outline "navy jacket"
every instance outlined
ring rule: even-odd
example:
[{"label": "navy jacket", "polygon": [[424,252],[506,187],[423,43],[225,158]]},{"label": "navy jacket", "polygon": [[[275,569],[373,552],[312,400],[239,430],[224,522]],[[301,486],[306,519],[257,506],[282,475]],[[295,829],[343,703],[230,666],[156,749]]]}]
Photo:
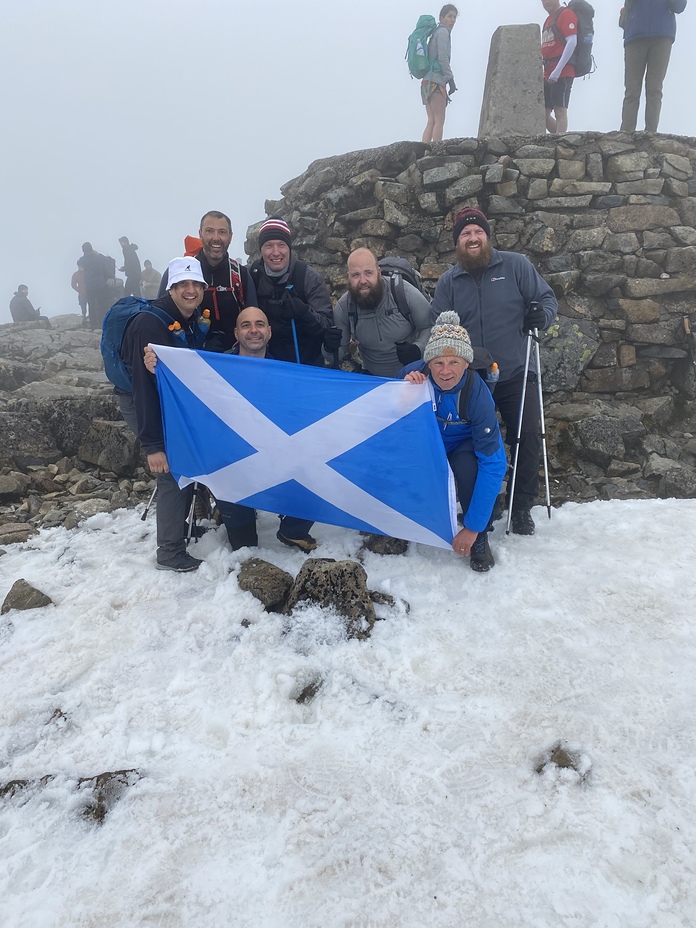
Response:
[{"label": "navy jacket", "polygon": [[630,0],[626,5],[626,22],[624,30],[624,45],[641,38],[667,37],[674,41],[676,34],[676,13],[681,13],[687,5],[687,0]]},{"label": "navy jacket", "polygon": [[526,334],[523,330],[524,315],[530,303],[537,300],[546,315],[545,330],[556,317],[558,305],[553,291],[525,256],[493,249],[490,263],[478,280],[458,264],[448,269],[439,279],[430,310],[433,323],[441,312],[452,310],[457,312],[469,335],[472,344],[486,348],[500,368],[500,383],[523,374],[526,352]]},{"label": "navy jacket", "polygon": [[[472,370],[473,382],[469,397],[467,414],[469,421],[462,421],[459,417],[459,395],[465,383],[468,371],[454,389],[442,391],[429,376],[429,383],[432,389],[434,410],[443,442],[447,453],[460,449],[471,450],[477,458],[478,471],[470,504],[464,515],[464,526],[472,531],[483,532],[487,526],[507,468],[507,461],[491,393],[485,381]],[[402,379],[412,371],[424,371],[427,362],[420,360],[404,367],[397,376]]]}]

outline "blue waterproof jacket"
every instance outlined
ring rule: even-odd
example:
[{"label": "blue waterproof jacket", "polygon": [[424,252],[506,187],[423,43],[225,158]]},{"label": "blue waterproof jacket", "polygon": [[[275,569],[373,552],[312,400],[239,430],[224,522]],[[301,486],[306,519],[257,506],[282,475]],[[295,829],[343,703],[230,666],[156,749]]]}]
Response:
[{"label": "blue waterproof jacket", "polygon": [[[468,403],[468,423],[459,419],[459,395],[466,382],[468,370],[455,388],[447,391],[441,390],[430,376],[429,380],[433,393],[433,404],[443,442],[447,453],[460,449],[471,450],[476,456],[478,463],[478,472],[470,504],[464,515],[464,526],[472,531],[481,532],[486,529],[507,469],[507,461],[491,392],[484,381],[477,373],[472,371],[473,383]],[[404,367],[397,376],[402,379],[412,371],[424,371],[427,362],[421,360]]]},{"label": "blue waterproof jacket", "polygon": [[[431,306],[431,316],[433,323],[441,312],[452,310],[457,312],[463,325],[467,330],[472,344],[486,348],[500,368],[500,383],[522,375],[524,370],[527,340],[523,327],[525,313],[531,302],[537,301],[543,309],[546,317],[545,330],[556,317],[558,305],[553,291],[526,257],[520,254],[493,249],[490,263],[478,280],[458,264],[448,269],[439,279]],[[536,369],[532,362],[530,369]]]},{"label": "blue waterproof jacket", "polygon": [[687,0],[629,0],[626,4],[626,22],[624,30],[624,45],[635,40],[645,38],[667,37],[674,41],[676,34],[676,13],[681,13],[687,5]]}]

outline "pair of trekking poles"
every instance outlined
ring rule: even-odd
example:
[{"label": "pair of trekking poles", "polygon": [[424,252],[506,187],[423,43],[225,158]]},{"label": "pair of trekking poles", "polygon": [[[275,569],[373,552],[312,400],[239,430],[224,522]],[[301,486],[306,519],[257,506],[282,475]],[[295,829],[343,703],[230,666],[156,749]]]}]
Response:
[{"label": "pair of trekking poles", "polygon": [[513,463],[513,469],[509,492],[508,515],[506,529],[506,535],[510,535],[513,510],[514,493],[517,474],[520,444],[529,370],[530,366],[532,341],[534,343],[537,380],[537,389],[540,421],[545,487],[545,498],[548,518],[551,519],[551,507],[547,450],[540,357],[540,339],[538,329],[535,328],[527,333],[527,341],[525,363],[516,442]]},{"label": "pair of trekking poles", "polygon": [[[187,527],[186,540],[187,546],[193,538],[196,544],[198,540],[198,532],[196,532],[196,503],[201,491],[201,486],[198,482],[194,482],[189,510],[186,522]],[[146,506],[141,516],[141,521],[146,521],[150,509],[157,495],[157,483],[154,488]]]}]

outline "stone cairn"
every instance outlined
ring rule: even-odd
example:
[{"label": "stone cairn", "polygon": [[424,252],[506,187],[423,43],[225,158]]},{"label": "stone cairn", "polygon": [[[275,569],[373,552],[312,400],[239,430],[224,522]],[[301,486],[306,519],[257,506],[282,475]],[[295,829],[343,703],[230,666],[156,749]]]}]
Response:
[{"label": "stone cairn", "polygon": [[[552,501],[696,496],[696,384],[689,326],[696,328],[696,139],[658,135],[583,133],[557,137],[456,139],[428,145],[412,141],[320,160],[281,188],[282,199],[265,203],[266,215],[281,214],[294,230],[294,251],[323,274],[335,300],[345,289],[345,261],[353,247],[370,246],[380,257],[389,254],[407,257],[418,269],[431,293],[440,275],[455,261],[451,232],[454,213],[467,204],[484,210],[492,222],[494,246],[526,254],[557,293],[560,314],[541,344]],[[246,251],[255,258],[258,223],[248,229]]]}]

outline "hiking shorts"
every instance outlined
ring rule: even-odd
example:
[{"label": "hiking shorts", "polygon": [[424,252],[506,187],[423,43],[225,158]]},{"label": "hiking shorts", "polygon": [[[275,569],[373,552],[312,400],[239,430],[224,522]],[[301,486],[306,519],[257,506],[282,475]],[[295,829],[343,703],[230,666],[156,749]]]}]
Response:
[{"label": "hiking shorts", "polygon": [[545,106],[546,110],[554,110],[557,108],[567,109],[568,108],[573,81],[572,77],[560,78],[555,84],[544,80],[544,90]]},{"label": "hiking shorts", "polygon": [[423,105],[427,105],[429,103],[431,96],[435,93],[440,93],[444,96],[446,106],[450,101],[446,89],[446,87],[433,81],[423,80],[421,84],[421,94]]}]

